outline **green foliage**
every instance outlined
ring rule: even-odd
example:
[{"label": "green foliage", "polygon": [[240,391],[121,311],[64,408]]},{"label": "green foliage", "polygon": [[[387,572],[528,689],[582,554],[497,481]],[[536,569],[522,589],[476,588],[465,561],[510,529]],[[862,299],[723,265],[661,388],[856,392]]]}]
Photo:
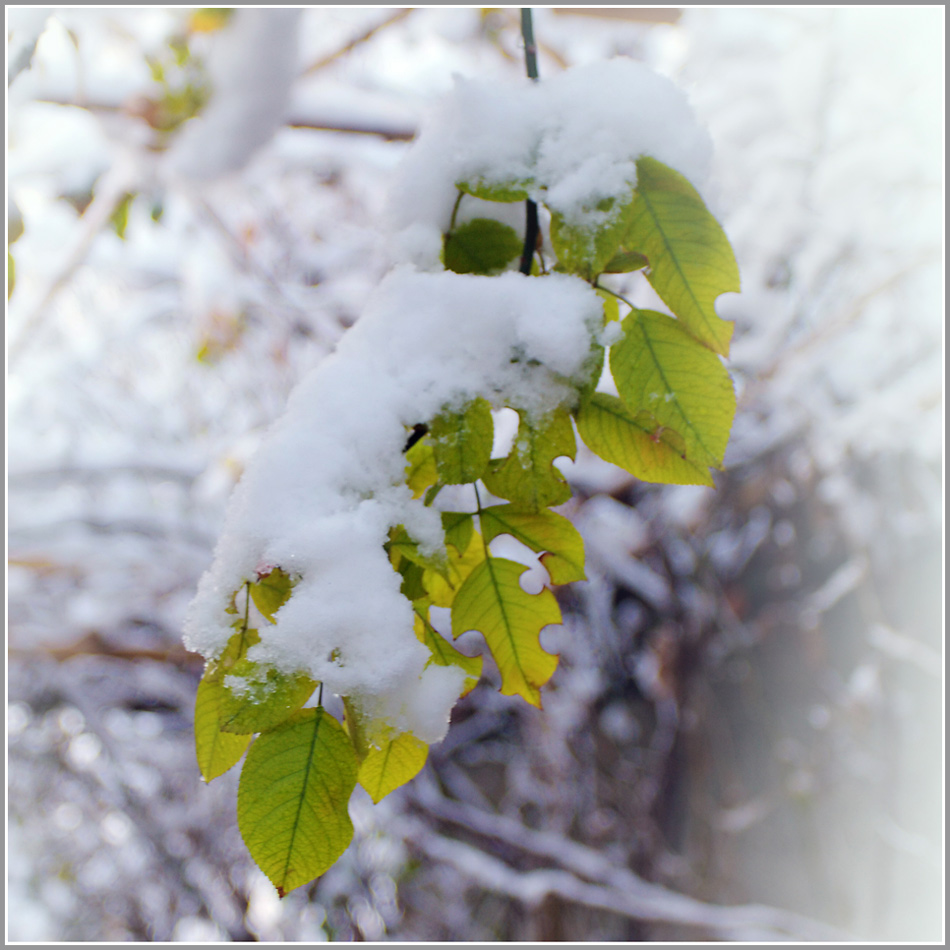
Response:
[{"label": "green foliage", "polygon": [[410,733],[402,733],[392,738],[383,740],[379,746],[373,745],[369,749],[359,768],[358,780],[376,804],[392,791],[409,781],[421,770],[425,763],[428,751],[428,746]]},{"label": "green foliage", "polygon": [[321,708],[297,710],[281,725],[255,739],[248,753],[239,784],[237,813],[239,830],[252,857],[282,896],[325,872],[340,857],[352,838],[353,828],[346,806],[357,780],[358,764],[354,748],[343,726]]},{"label": "green foliage", "polygon": [[715,298],[723,293],[740,290],[738,268],[728,240],[696,191],[683,176],[653,159],[645,157],[637,161],[638,183],[631,227],[626,239],[627,246],[644,254],[649,261],[648,280],[660,297],[693,336],[720,354],[728,355],[733,325],[718,317],[714,308]]},{"label": "green foliage", "polygon": [[[577,455],[576,431],[590,450],[645,482],[713,486],[711,470],[721,468],[736,406],[732,383],[719,355],[727,354],[732,327],[714,312],[718,295],[739,289],[738,272],[727,239],[693,187],[677,172],[644,155],[636,160],[637,180],[571,219],[550,208],[552,252],[533,260],[532,279],[543,280],[552,268],[586,280],[603,299],[603,324],[592,328],[584,378],[565,380],[565,399],[542,417],[518,404],[519,427],[510,451],[504,458],[491,458],[494,438],[492,391],[417,422],[406,441],[404,480],[413,498],[429,506],[445,486],[473,485],[474,506],[441,514],[444,549],[422,549],[403,524],[392,528],[384,547],[413,613],[415,636],[430,652],[427,664],[459,670],[462,696],[475,687],[482,673],[483,656],[467,656],[434,626],[431,607],[449,609],[452,638],[477,630],[501,675],[501,691],[541,708],[542,690],[557,669],[558,658],[540,645],[545,626],[561,623],[561,612],[549,586],[531,595],[521,585],[527,565],[492,555],[488,545],[503,535],[515,539],[540,558],[554,587],[585,579],[584,542],[572,523],[551,508],[569,501],[572,489],[554,462]],[[282,674],[257,662],[253,649],[261,638],[249,615],[252,602],[264,625],[276,622],[298,579],[275,566],[250,577],[231,603],[234,634],[220,657],[209,663],[198,689],[195,713],[196,750],[202,774],[208,781],[232,767],[250,746],[242,772],[238,803],[238,823],[252,856],[282,895],[322,874],[346,848],[353,834],[346,803],[358,782],[375,802],[410,780],[425,764],[427,747],[419,738],[390,724],[362,721],[359,703],[344,695],[345,726],[321,708],[304,708],[317,686],[304,672]],[[521,253],[522,239],[508,226],[484,217],[455,227],[455,213],[443,243],[444,268],[457,273],[490,275],[507,268]],[[545,185],[532,179],[500,176],[458,183],[459,192],[491,202],[544,201]],[[601,281],[604,274],[643,274],[672,313],[637,309]],[[606,363],[618,395],[596,391]],[[496,500],[482,506],[484,490]],[[535,368],[525,360],[526,379]]]},{"label": "green foliage", "polygon": [[446,269],[458,273],[467,273],[489,275],[503,269],[522,252],[522,242],[512,228],[492,219],[478,218],[461,225],[444,237],[444,262]]},{"label": "green foliage", "polygon": [[731,381],[718,357],[695,340],[675,319],[654,311],[634,311],[623,320],[623,338],[611,348],[610,365],[620,396],[629,411],[641,419],[646,412],[655,433],[657,428],[677,433],[683,440],[685,458],[696,464],[720,468],[735,410],[735,398]]},{"label": "green foliage", "polygon": [[541,707],[540,689],[550,678],[557,666],[557,658],[542,649],[539,640],[540,629],[549,624],[559,624],[561,620],[560,610],[551,591],[546,589],[535,595],[527,594],[520,585],[520,577],[528,569],[525,565],[504,559],[491,557],[483,560],[473,569],[456,595],[452,610],[452,631],[455,638],[468,630],[477,630],[482,633],[502,675],[502,693],[508,695],[518,694],[533,705]]},{"label": "green foliage", "polygon": [[464,484],[476,481],[483,473],[489,464],[493,440],[493,423],[490,406],[484,399],[476,399],[460,413],[448,412],[437,416],[429,426],[437,473],[442,484]]},{"label": "green foliage", "polygon": [[555,458],[567,457],[573,460],[576,454],[576,442],[569,412],[565,409],[559,409],[548,418],[534,421],[522,412],[517,436],[512,450],[508,457],[493,463],[491,470],[485,473],[484,482],[491,492],[520,506],[529,512],[538,512],[550,506],[558,505],[570,499],[571,490],[563,476],[553,465]]}]

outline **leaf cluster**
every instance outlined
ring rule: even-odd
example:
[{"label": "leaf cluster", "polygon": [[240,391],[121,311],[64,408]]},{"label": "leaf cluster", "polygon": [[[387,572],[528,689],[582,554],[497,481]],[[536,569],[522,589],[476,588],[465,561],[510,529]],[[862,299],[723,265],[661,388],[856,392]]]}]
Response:
[{"label": "leaf cluster", "polygon": [[[413,610],[416,636],[429,650],[429,664],[457,668],[463,696],[481,677],[483,656],[467,656],[453,644],[464,632],[479,631],[501,677],[501,691],[541,708],[541,691],[556,670],[558,658],[541,646],[542,629],[561,622],[560,608],[549,586],[529,594],[521,584],[526,565],[491,554],[491,542],[504,534],[538,554],[553,586],[585,579],[583,540],[568,519],[551,509],[569,500],[572,490],[555,461],[576,458],[578,435],[593,452],[645,481],[712,486],[711,470],[721,468],[736,405],[732,384],[720,357],[728,354],[732,326],[717,316],[713,303],[721,293],[738,289],[738,271],[726,237],[694,189],[681,175],[650,157],[637,160],[637,181],[621,194],[599,201],[596,216],[572,220],[552,211],[550,238],[556,262],[535,261],[537,280],[552,270],[574,274],[600,290],[604,320],[590,340],[589,378],[573,384],[572,397],[542,417],[519,405],[489,403],[487,393],[463,405],[450,405],[406,434],[405,481],[413,496],[430,506],[445,486],[473,485],[469,509],[442,512],[443,550],[424,550],[402,525],[391,528],[385,551]],[[251,604],[266,625],[293,594],[294,578],[276,566],[250,580],[234,595],[234,634],[221,656],[209,664],[197,692],[196,743],[201,772],[208,781],[233,766],[250,746],[240,780],[237,820],[249,852],[282,894],[322,874],[341,855],[353,835],[346,804],[358,783],[377,801],[415,775],[424,765],[428,747],[415,736],[365,719],[356,700],[343,696],[345,718],[341,723],[319,704],[306,706],[318,685],[304,674],[287,676],[254,661],[260,629],[251,625]],[[456,226],[455,214],[442,248],[446,270],[488,276],[512,266],[523,244],[512,227],[485,217]],[[671,313],[637,309],[601,283],[603,274],[640,271]],[[458,182],[460,203],[467,194],[492,203],[545,196],[535,182],[518,180],[502,183]],[[507,456],[494,458],[494,411],[505,407],[518,412],[518,430]],[[450,629],[438,631],[431,612],[434,607],[450,610]],[[597,387],[609,375],[614,393]]]}]

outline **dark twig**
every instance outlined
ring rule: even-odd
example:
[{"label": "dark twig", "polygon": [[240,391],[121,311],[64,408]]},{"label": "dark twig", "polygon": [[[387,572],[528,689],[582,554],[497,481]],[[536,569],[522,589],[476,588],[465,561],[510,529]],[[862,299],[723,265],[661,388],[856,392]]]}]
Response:
[{"label": "dark twig", "polygon": [[[530,274],[535,252],[537,248],[539,233],[538,209],[536,203],[529,198],[526,202],[526,221],[524,245],[519,268],[520,272],[526,275]],[[526,70],[528,78],[534,81],[538,81],[537,50],[534,39],[532,13],[530,8],[521,8],[521,24],[522,36],[524,41]]]}]

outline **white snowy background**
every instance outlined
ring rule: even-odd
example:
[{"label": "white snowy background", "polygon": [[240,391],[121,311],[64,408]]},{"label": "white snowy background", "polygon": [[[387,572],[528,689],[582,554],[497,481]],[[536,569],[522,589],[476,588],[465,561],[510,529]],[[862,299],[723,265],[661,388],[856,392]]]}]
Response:
[{"label": "white snowy background", "polygon": [[[650,489],[584,455],[567,470],[578,494],[567,510],[587,540],[590,580],[562,596],[568,624],[544,643],[563,657],[540,714],[483,685],[470,696],[421,777],[378,807],[354,799],[355,844],[325,878],[281,902],[245,854],[234,820],[235,774],[202,786],[194,763],[190,715],[201,664],[181,648],[182,619],[217,539],[230,490],[297,381],[336,345],[392,262],[384,221],[388,188],[427,108],[460,76],[513,78],[523,73],[516,9],[240,9],[225,29],[189,33],[189,10],[8,8],[7,219],[16,276],[7,315],[8,611],[8,938],[15,940],[640,939],[858,936],[864,939],[940,939],[942,875],[943,8],[617,10],[610,19],[579,11],[535,10],[541,77],[619,55],[641,60],[683,87],[715,143],[713,171],[704,193],[735,247],[744,292],[721,299],[720,314],[737,322],[731,362],[739,392],[739,412],[719,489]],[[213,92],[199,118],[166,134],[154,128],[161,92],[146,58],[161,59],[173,84],[188,69]],[[178,68],[168,39],[187,35],[191,62]],[[124,195],[132,195],[123,237],[109,221]]]}]

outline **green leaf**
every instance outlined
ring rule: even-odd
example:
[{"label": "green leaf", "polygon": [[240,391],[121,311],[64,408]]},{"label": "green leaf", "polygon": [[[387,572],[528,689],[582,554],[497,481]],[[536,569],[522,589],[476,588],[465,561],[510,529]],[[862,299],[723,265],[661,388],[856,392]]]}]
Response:
[{"label": "green leaf", "polygon": [[423,767],[427,758],[428,746],[410,733],[402,733],[391,739],[383,740],[380,746],[371,745],[359,768],[358,779],[360,785],[368,792],[375,804],[396,788],[410,781]]},{"label": "green leaf", "polygon": [[492,219],[476,218],[460,226],[444,237],[444,263],[447,270],[462,274],[490,275],[504,269],[510,262],[521,254],[522,242],[512,227]]},{"label": "green leaf", "polygon": [[561,613],[553,594],[547,588],[535,595],[528,594],[521,588],[519,579],[527,566],[504,559],[490,558],[476,566],[459,591],[452,606],[452,633],[456,638],[468,630],[477,630],[482,633],[491,651],[502,677],[501,693],[508,695],[520,695],[533,705],[541,707],[540,689],[550,678],[557,666],[557,657],[544,651],[540,644],[540,631],[544,626],[561,623]]},{"label": "green leaf", "polygon": [[254,861],[275,886],[281,896],[323,874],[342,855],[352,839],[353,829],[346,807],[357,780],[358,768],[356,753],[344,728],[321,708],[300,710],[282,725],[260,736],[251,746],[242,771],[238,794],[237,815],[240,832]]},{"label": "green leaf", "polygon": [[731,247],[721,227],[706,208],[700,196],[684,177],[652,158],[644,157],[637,161],[638,183],[631,225],[624,246],[644,253],[650,261],[648,280],[660,297],[683,322],[691,334],[718,353],[727,355],[734,325],[716,315],[714,304],[720,293],[740,291],[739,272]]},{"label": "green leaf", "polygon": [[541,558],[553,584],[559,585],[586,579],[584,568],[584,551],[583,540],[569,520],[554,512],[545,509],[537,513],[526,513],[511,505],[501,505],[481,509],[480,519],[483,536],[488,543],[500,534],[510,535],[535,552],[549,552]]},{"label": "green leaf", "polygon": [[576,440],[567,409],[559,409],[535,425],[521,411],[519,429],[511,452],[507,458],[492,463],[492,468],[482,477],[486,487],[495,495],[510,501],[527,511],[536,512],[550,506],[561,504],[571,497],[571,489],[562,475],[552,464],[557,457],[575,458],[576,452]]},{"label": "green leaf", "polygon": [[578,431],[583,441],[594,453],[645,481],[670,484],[713,485],[707,466],[687,461],[669,442],[655,436],[655,428],[635,419],[619,398],[603,393],[594,393],[591,398],[583,403],[576,416]]},{"label": "green leaf", "polygon": [[488,182],[482,179],[471,182],[458,182],[457,186],[462,192],[481,199],[494,202],[509,203],[528,200],[529,190],[533,185],[533,178],[498,183],[494,182]]},{"label": "green leaf", "polygon": [[427,489],[438,481],[438,472],[436,466],[434,449],[430,441],[426,437],[413,445],[406,453],[407,464],[406,469],[406,483],[413,493],[413,498],[419,498]]},{"label": "green leaf", "polygon": [[649,260],[642,254],[630,251],[620,250],[607,263],[604,267],[603,273],[627,273],[636,271],[644,268],[649,265]]},{"label": "green leaf", "polygon": [[471,543],[474,527],[472,513],[458,512],[443,512],[441,516],[444,531],[446,544],[452,545],[460,554],[465,552]]},{"label": "green leaf", "polygon": [[226,692],[218,679],[206,673],[198,685],[196,697],[194,726],[197,761],[203,778],[208,782],[227,771],[240,759],[251,740],[251,735],[237,735],[220,731],[221,700]]},{"label": "green leaf", "polygon": [[258,581],[250,583],[250,595],[255,605],[262,615],[273,624],[275,621],[274,614],[289,599],[293,585],[291,577],[278,567],[274,567],[267,573],[258,576]]},{"label": "green leaf", "polygon": [[236,662],[224,682],[224,694],[220,701],[220,729],[225,732],[239,734],[268,731],[283,722],[309,699],[317,684],[305,674],[286,675],[272,668],[265,669],[245,658]]},{"label": "green leaf", "polygon": [[603,199],[592,209],[582,209],[581,223],[570,222],[557,212],[552,212],[550,231],[551,241],[558,259],[559,269],[591,280],[607,270],[609,263],[613,262],[621,247],[630,228],[633,216],[635,190],[628,186],[626,193],[618,198],[611,197]]},{"label": "green leaf", "polygon": [[120,239],[125,240],[125,235],[128,223],[129,210],[132,202],[135,197],[134,193],[126,192],[117,203],[109,219],[110,224],[117,235]]},{"label": "green leaf", "polygon": [[444,412],[431,421],[430,430],[436,465],[440,480],[445,484],[463,484],[473,482],[482,476],[490,461],[493,438],[493,422],[490,405],[483,398],[476,398],[460,413]]},{"label": "green leaf", "polygon": [[635,419],[645,410],[656,427],[671,428],[684,439],[686,459],[699,465],[721,468],[736,407],[733,385],[727,371],[717,355],[699,343],[673,318],[656,311],[632,311],[623,321],[624,336],[610,350],[610,366],[620,396]]},{"label": "green leaf", "polygon": [[601,288],[595,291],[603,300],[604,319],[605,325],[610,322],[620,320],[619,301],[616,296]]},{"label": "green leaf", "polygon": [[[485,548],[481,536],[473,528],[468,546],[464,551],[458,551],[454,545],[447,547],[447,562],[439,569],[432,568],[425,570],[422,581],[425,593],[434,605],[442,607],[451,607],[457,591],[477,564],[486,558]],[[410,599],[417,600],[418,596]]]},{"label": "green leaf", "polygon": [[415,632],[418,639],[428,647],[432,655],[427,664],[431,662],[439,666],[456,666],[462,669],[467,675],[461,695],[465,695],[476,686],[482,674],[483,660],[481,656],[469,657],[458,650],[435,630],[428,618],[429,602],[424,600],[414,603],[415,614]]}]

